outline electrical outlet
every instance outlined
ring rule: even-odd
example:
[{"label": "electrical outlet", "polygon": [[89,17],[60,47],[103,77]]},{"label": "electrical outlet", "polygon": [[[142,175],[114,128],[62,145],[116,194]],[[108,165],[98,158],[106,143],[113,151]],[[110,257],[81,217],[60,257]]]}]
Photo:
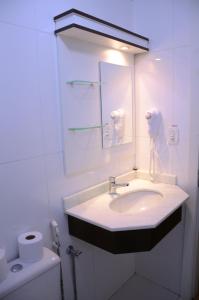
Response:
[{"label": "electrical outlet", "polygon": [[167,141],[169,145],[174,145],[178,144],[179,140],[179,130],[178,125],[171,125],[168,129],[168,134]]}]

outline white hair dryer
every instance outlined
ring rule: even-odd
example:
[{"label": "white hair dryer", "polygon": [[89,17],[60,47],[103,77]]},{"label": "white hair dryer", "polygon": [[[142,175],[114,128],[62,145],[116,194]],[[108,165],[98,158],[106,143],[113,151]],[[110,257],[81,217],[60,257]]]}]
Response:
[{"label": "white hair dryer", "polygon": [[124,124],[125,113],[123,109],[119,109],[111,112],[110,116],[112,120],[113,132],[113,143],[114,145],[121,144],[124,137],[124,128],[125,122]]},{"label": "white hair dryer", "polygon": [[149,136],[153,139],[155,139],[158,135],[160,124],[160,112],[155,108],[153,108],[145,113],[145,117],[148,123],[148,130]]}]

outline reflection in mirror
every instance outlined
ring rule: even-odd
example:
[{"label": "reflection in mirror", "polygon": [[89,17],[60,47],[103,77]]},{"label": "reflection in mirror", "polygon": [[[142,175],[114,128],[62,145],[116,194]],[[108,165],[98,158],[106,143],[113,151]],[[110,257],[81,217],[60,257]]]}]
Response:
[{"label": "reflection in mirror", "polygon": [[115,146],[132,142],[132,137],[133,133],[132,126],[132,95],[133,91],[132,82],[132,68],[128,66],[124,66],[118,65],[102,62],[100,62],[101,91],[102,123],[102,132],[103,148],[109,148]]}]

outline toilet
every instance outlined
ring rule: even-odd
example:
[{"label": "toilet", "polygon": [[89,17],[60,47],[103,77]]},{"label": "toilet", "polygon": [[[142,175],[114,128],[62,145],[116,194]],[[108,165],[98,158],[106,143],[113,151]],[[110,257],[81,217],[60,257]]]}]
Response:
[{"label": "toilet", "polygon": [[43,248],[43,256],[41,260],[37,262],[33,263],[24,263],[17,259],[9,263],[9,272],[7,277],[4,281],[0,283],[0,299],[5,300],[46,300],[44,299],[53,300],[61,300],[60,287],[60,258],[53,252],[47,248]]}]

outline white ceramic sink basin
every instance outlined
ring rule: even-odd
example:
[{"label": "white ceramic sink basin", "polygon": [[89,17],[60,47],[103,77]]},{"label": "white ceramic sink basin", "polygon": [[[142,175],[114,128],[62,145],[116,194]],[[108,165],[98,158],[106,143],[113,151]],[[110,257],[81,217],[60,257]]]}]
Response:
[{"label": "white ceramic sink basin", "polygon": [[[184,203],[188,196],[182,189],[175,185],[160,183],[153,183],[149,181],[139,179],[135,179],[130,182],[129,187],[118,188],[117,190],[118,194],[114,195],[110,195],[109,193],[104,191],[96,196],[94,189],[89,189],[65,198],[64,200],[65,210],[66,214],[111,231],[117,231],[141,229],[151,228],[155,228]],[[100,189],[97,185],[95,189]],[[74,205],[71,203],[77,203]]]},{"label": "white ceramic sink basin", "polygon": [[110,202],[109,207],[114,211],[124,214],[131,214],[132,216],[135,214],[141,214],[145,212],[155,209],[159,209],[157,208],[162,205],[163,195],[159,192],[151,190],[139,189],[141,190],[135,190],[128,194],[120,197],[117,197]]}]

